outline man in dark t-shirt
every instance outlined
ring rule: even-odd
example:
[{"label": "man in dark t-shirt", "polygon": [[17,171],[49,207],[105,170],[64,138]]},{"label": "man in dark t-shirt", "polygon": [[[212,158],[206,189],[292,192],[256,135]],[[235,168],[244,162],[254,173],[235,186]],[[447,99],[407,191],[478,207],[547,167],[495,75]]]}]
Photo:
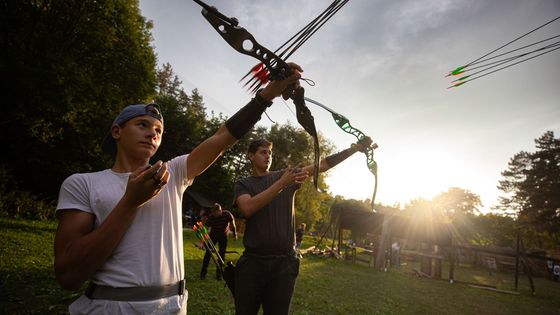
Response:
[{"label": "man in dark t-shirt", "polygon": [[[225,263],[225,256],[228,242],[227,237],[230,231],[232,232],[235,239],[237,240],[237,234],[235,222],[232,214],[226,210],[222,210],[220,203],[215,203],[211,213],[208,217],[203,220],[204,224],[209,228],[209,235],[213,243],[218,245],[218,252]],[[211,252],[207,250],[204,257],[202,268],[200,274],[200,279],[206,279],[207,269],[211,256]],[[216,268],[216,277],[219,281],[221,277],[220,271]]]},{"label": "man in dark t-shirt", "polygon": [[[243,242],[245,251],[236,264],[235,279],[235,297],[236,315],[257,314],[262,304],[264,314],[288,314],[297,276],[299,271],[299,261],[295,251],[295,230],[294,199],[295,193],[313,170],[313,165],[276,171],[269,171],[272,159],[272,143],[261,138],[250,143],[247,156],[252,166],[252,176],[238,180],[234,186],[235,203],[246,220]],[[371,145],[371,139],[366,137],[359,143],[347,149],[321,160],[318,171],[323,172],[338,164],[359,150],[363,151]]]}]

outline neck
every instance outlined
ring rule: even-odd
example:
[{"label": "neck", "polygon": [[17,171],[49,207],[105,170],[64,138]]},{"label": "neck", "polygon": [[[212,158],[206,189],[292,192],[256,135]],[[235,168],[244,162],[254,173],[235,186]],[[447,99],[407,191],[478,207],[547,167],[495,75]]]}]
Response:
[{"label": "neck", "polygon": [[138,158],[138,159],[127,157],[117,154],[114,165],[113,165],[112,169],[114,172],[121,173],[133,172],[139,168],[144,167],[149,164],[149,158]]},{"label": "neck", "polygon": [[269,174],[269,170],[267,169],[261,169],[254,167],[253,168],[252,172],[253,176],[264,176]]}]

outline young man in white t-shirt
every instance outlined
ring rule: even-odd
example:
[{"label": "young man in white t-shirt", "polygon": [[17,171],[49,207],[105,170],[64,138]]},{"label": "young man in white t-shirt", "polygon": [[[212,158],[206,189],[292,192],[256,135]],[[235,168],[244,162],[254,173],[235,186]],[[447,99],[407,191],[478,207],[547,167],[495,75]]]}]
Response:
[{"label": "young man in white t-shirt", "polygon": [[162,113],[156,104],[141,104],[127,106],[116,118],[102,146],[105,151],[114,155],[115,159],[113,167],[99,172],[75,174],[67,178],[61,186],[56,213],[59,222],[54,245],[56,278],[63,289],[78,290],[87,280],[91,281],[84,295],[69,306],[70,314],[185,314],[188,296],[184,283],[184,270],[181,203],[183,193],[196,177],[202,173],[228,148],[252,128],[266,108],[290,85],[297,84],[302,70],[298,65],[291,64],[294,71],[290,77],[282,81],[272,82],[262,90],[244,107],[234,115],[213,135],[194,148],[190,154],[178,156],[167,162],[159,161],[149,166],[149,161],[161,144],[164,126]]}]

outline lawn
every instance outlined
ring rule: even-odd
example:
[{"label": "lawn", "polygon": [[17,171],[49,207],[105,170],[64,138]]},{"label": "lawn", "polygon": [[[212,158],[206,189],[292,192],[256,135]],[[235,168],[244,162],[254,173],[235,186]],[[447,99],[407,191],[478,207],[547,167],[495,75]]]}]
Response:
[{"label": "lawn", "polygon": [[[560,283],[541,278],[535,278],[536,295],[532,295],[526,277],[519,277],[519,295],[508,294],[478,289],[462,283],[450,284],[446,281],[421,278],[414,275],[411,268],[417,268],[413,262],[386,272],[373,270],[365,264],[316,256],[309,254],[303,258],[292,306],[292,314],[560,314]],[[0,308],[4,314],[65,314],[67,306],[80,294],[59,289],[54,279],[52,246],[57,223],[5,219],[0,217]],[[188,314],[234,314],[233,299],[223,283],[212,278],[213,270],[211,265],[208,280],[199,280],[198,276],[204,252],[194,246],[195,239],[192,231],[185,231],[185,256],[187,287],[189,291]],[[458,280],[495,286],[500,289],[513,291],[513,275],[491,272],[483,269],[460,266],[455,273]],[[242,242],[231,240],[229,249],[242,253]],[[304,247],[315,245],[315,239],[305,238]],[[231,252],[227,258],[235,261],[240,255]]]}]

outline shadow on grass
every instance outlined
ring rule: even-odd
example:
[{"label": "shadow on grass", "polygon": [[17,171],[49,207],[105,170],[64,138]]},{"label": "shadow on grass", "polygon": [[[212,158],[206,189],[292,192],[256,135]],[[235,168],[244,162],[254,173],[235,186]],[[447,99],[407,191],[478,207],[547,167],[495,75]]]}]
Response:
[{"label": "shadow on grass", "polygon": [[78,297],[80,293],[77,293],[61,290],[57,284],[52,270],[44,268],[35,268],[26,270],[1,270],[0,279],[0,308],[4,314],[67,314],[67,308],[70,303]]}]

